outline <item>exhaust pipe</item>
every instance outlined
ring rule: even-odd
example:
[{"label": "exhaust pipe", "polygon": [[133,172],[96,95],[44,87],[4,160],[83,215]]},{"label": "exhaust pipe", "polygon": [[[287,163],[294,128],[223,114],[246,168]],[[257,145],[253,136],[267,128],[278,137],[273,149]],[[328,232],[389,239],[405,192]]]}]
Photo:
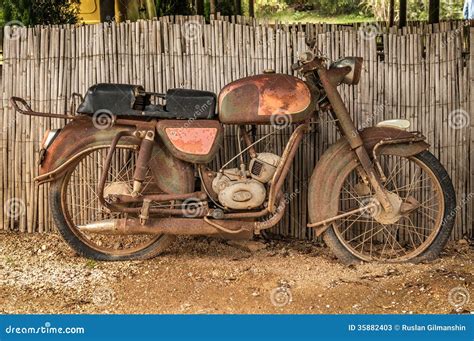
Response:
[{"label": "exhaust pipe", "polygon": [[[78,226],[78,229],[83,232],[117,235],[150,234],[192,235],[210,235],[227,234],[202,219],[180,218],[167,218],[149,219],[145,225],[141,225],[139,219],[122,218],[124,219],[115,219],[100,221]],[[227,230],[237,233],[242,232],[253,232],[256,223],[249,221],[215,220],[211,221],[219,225],[224,225]]]},{"label": "exhaust pipe", "polygon": [[276,225],[284,215],[286,203],[284,198],[282,197],[274,214],[264,221],[250,221],[228,220],[222,220],[202,218],[159,218],[149,219],[145,225],[140,224],[140,219],[132,219],[128,218],[105,220],[78,226],[78,229],[83,232],[117,235],[127,235],[146,234],[150,235],[157,234],[184,235],[201,235],[242,236],[252,236],[254,232],[258,234],[261,230],[270,228]]}]

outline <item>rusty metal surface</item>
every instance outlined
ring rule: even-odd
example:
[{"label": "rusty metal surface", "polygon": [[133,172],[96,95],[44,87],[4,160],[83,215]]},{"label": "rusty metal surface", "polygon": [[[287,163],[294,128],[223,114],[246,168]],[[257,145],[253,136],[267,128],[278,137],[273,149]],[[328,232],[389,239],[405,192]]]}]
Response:
[{"label": "rusty metal surface", "polygon": [[212,160],[222,144],[223,134],[223,128],[220,122],[216,120],[162,120],[157,123],[157,131],[166,148],[177,158],[192,163],[207,163]]},{"label": "rusty metal surface", "polygon": [[165,132],[168,138],[176,149],[185,154],[198,155],[208,155],[217,137],[218,129],[216,128],[199,128],[192,127],[188,128],[165,128]]},{"label": "rusty metal surface", "polygon": [[[118,132],[123,131],[133,131],[131,127],[116,126],[105,129],[99,129],[95,127],[91,119],[87,117],[83,117],[68,123],[61,131],[47,151],[44,159],[39,169],[39,176],[50,172],[64,163],[73,156],[88,148],[105,144],[110,143]],[[131,144],[140,142],[137,138],[131,137],[126,140]]]},{"label": "rusty metal surface", "polygon": [[352,149],[355,149],[363,144],[362,140],[355,126],[351,116],[342,98],[335,85],[331,81],[328,71],[325,66],[317,67],[317,71],[322,85],[325,91],[330,103],[336,119],[338,120],[337,124],[342,135],[346,137]]},{"label": "rusty metal surface", "polygon": [[348,67],[339,68],[335,68],[327,70],[327,75],[329,79],[329,81],[334,85],[332,86],[337,86],[341,84],[343,82],[344,78],[347,74],[351,72],[351,67],[347,66]]},{"label": "rusty metal surface", "polygon": [[383,188],[380,176],[376,171],[365,148],[363,146],[363,141],[357,130],[346,106],[342,98],[335,85],[331,81],[328,71],[325,66],[321,66],[317,70],[322,85],[326,93],[328,99],[331,105],[335,116],[338,120],[338,126],[342,135],[345,136],[349,144],[356,154],[361,166],[361,175],[371,184],[374,189],[376,198],[377,198],[384,209],[389,212],[392,210],[392,206]]},{"label": "rusty metal surface", "polygon": [[[86,152],[92,148],[104,146],[109,146],[116,135],[121,131],[132,132],[134,129],[130,127],[119,126],[115,126],[105,129],[99,129],[94,126],[91,119],[84,116],[81,120],[76,120],[67,124],[56,138],[46,153],[45,158],[39,170],[39,174],[43,175],[51,172],[70,160],[76,155]],[[149,166],[158,187],[165,193],[189,193],[194,191],[194,173],[192,164],[185,162],[174,157],[165,147],[159,139],[155,139],[152,156],[149,162]],[[140,141],[137,137],[127,137],[122,138],[120,146],[123,142],[124,144],[138,146]],[[70,164],[57,174],[53,174],[49,181],[53,180],[75,165],[72,161]]]},{"label": "rusty metal surface", "polygon": [[184,193],[150,194],[145,194],[139,197],[133,197],[130,195],[125,195],[121,194],[117,195],[114,195],[114,199],[119,203],[129,203],[140,202],[146,199],[157,202],[166,202],[176,200],[183,200],[192,198],[198,200],[205,200],[207,197],[206,193],[202,192],[194,192],[190,193]]},{"label": "rusty metal surface", "polygon": [[257,234],[259,234],[261,230],[268,229],[274,226],[279,223],[285,213],[286,203],[285,197],[284,197],[282,192],[280,190],[279,195],[279,199],[280,197],[279,203],[277,208],[270,217],[266,218],[264,221],[258,222],[255,223],[255,230]]},{"label": "rusty metal surface", "polygon": [[195,188],[194,166],[190,163],[181,160],[173,156],[160,139],[156,138],[152,156],[149,162],[149,166],[155,181],[159,188],[165,193],[189,193],[194,192]]},{"label": "rusty metal surface", "polygon": [[306,123],[300,125],[295,129],[288,142],[286,146],[276,171],[273,177],[271,185],[270,190],[268,201],[268,209],[273,213],[275,209],[276,194],[280,192],[292,163],[297,150],[303,137],[304,133],[308,131],[309,125],[306,121]]},{"label": "rusty metal surface", "polygon": [[243,78],[226,85],[221,91],[218,98],[219,114],[220,121],[225,124],[267,124],[271,123],[275,115],[282,116],[289,122],[299,122],[304,120],[310,116],[314,109],[311,92],[307,84],[298,78],[289,75],[279,74],[265,74]]},{"label": "rusty metal surface", "polygon": [[[202,219],[194,218],[169,218],[149,219],[145,225],[140,224],[140,219],[126,218],[112,220],[110,224],[94,226],[92,224],[88,227],[82,227],[81,230],[91,232],[122,235],[131,234],[160,234],[183,235],[207,235],[226,234],[219,230]],[[243,229],[249,231],[253,231],[255,223],[251,221],[235,221],[211,220],[216,223],[225,225],[226,229],[237,232]]]},{"label": "rusty metal surface", "polygon": [[226,220],[190,218],[170,218],[148,219],[146,224],[141,224],[140,219],[134,218],[124,218],[98,222],[80,226],[81,231],[86,232],[122,235],[145,234],[160,234],[183,235],[216,235],[225,236],[237,234],[249,235],[255,231],[259,231],[273,227],[280,221],[284,214],[286,204],[283,195],[281,196],[278,208],[274,214],[264,221],[258,222],[247,220]]},{"label": "rusty metal surface", "polygon": [[[409,140],[417,137],[416,133],[410,132],[403,130],[394,128],[386,127],[368,127],[360,132],[360,135],[364,142],[365,148],[369,151],[373,150],[373,149],[380,141],[390,139],[390,140],[401,139],[405,139]],[[425,150],[430,146],[425,142],[420,142],[416,145],[423,145]],[[386,148],[391,148],[389,146],[385,146],[380,148],[380,152]],[[406,145],[407,144],[403,144],[404,148],[400,149],[405,149]],[[410,150],[408,147],[407,152]],[[413,155],[412,153],[407,155]],[[400,144],[398,148],[401,146]]]},{"label": "rusty metal surface", "polygon": [[148,165],[151,158],[153,152],[154,142],[154,130],[146,132],[147,137],[142,139],[138,156],[135,167],[133,178],[136,181],[142,182],[145,180],[148,169]]},{"label": "rusty metal surface", "polygon": [[198,165],[198,168],[199,176],[201,180],[201,185],[207,194],[214,202],[218,201],[218,194],[214,191],[212,187],[212,183],[217,174],[217,173],[213,171],[204,165],[200,164],[202,165]]},{"label": "rusty metal surface", "polygon": [[[337,215],[338,209],[340,190],[345,178],[359,163],[356,154],[351,148],[346,138],[342,138],[326,150],[318,162],[310,179],[308,197],[308,205],[309,219],[310,223],[315,223],[329,219]],[[412,133],[392,128],[371,127],[363,130],[360,135],[364,142],[364,146],[370,156],[375,145],[383,139],[416,136]],[[387,146],[389,148],[383,152],[389,151],[391,155],[397,155],[404,156],[415,155],[427,149],[428,145],[424,142],[418,142],[399,145]],[[318,235],[323,232],[328,227],[316,228]]]},{"label": "rusty metal surface", "polygon": [[[105,184],[109,175],[110,164],[111,164],[117,145],[121,139],[127,136],[133,136],[135,132],[129,131],[119,131],[113,139],[108,150],[107,156],[105,162],[104,162],[100,179],[98,186],[98,189],[96,194],[101,205],[113,211],[120,211],[127,208],[120,207],[114,204],[107,203],[104,197],[104,192]],[[134,171],[136,172],[137,167]]]},{"label": "rusty metal surface", "polygon": [[239,125],[239,132],[248,150],[249,155],[252,159],[257,157],[257,153],[255,148],[252,144],[252,141],[247,131],[245,126],[241,125],[240,127]]},{"label": "rusty metal surface", "polygon": [[[64,114],[45,113],[41,112],[37,112],[33,110],[27,102],[27,101],[22,98],[14,96],[10,98],[10,102],[11,104],[15,110],[17,112],[24,115],[41,117],[58,118],[75,120],[80,118],[75,116]],[[19,104],[21,104],[21,108]]]}]

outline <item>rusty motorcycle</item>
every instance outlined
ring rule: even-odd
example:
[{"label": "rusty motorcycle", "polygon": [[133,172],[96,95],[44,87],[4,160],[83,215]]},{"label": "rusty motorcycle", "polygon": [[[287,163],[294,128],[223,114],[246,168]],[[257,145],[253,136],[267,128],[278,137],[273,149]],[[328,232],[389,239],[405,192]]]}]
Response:
[{"label": "rusty motorcycle", "polygon": [[[50,183],[50,206],[57,228],[69,245],[81,255],[99,260],[125,260],[150,258],[162,253],[177,235],[213,235],[236,238],[248,238],[276,225],[284,215],[286,205],[284,185],[297,150],[306,134],[311,134],[311,127],[324,112],[331,115],[341,137],[319,158],[308,184],[308,228],[315,229],[340,260],[346,263],[365,261],[399,262],[432,260],[437,257],[449,238],[455,219],[455,196],[450,177],[435,156],[428,151],[429,146],[421,132],[408,131],[409,122],[404,120],[383,121],[372,127],[357,129],[337,88],[341,84],[355,85],[359,82],[362,66],[362,58],[348,57],[331,63],[312,52],[305,52],[293,67],[303,78],[270,71],[236,80],[225,86],[217,96],[211,92],[186,89],[169,89],[165,94],[148,92],[141,86],[125,84],[95,84],[84,95],[73,94],[82,101],[78,107],[65,114],[35,112],[23,98],[11,97],[11,104],[21,114],[61,118],[71,120],[63,128],[47,131],[41,146],[39,175],[35,179],[38,184]],[[280,156],[273,151],[259,151],[262,142],[281,128],[281,122],[293,130]],[[238,151],[227,160],[214,161],[222,145],[224,127],[234,129]],[[254,128],[259,125],[273,126],[269,133],[257,135]]]}]

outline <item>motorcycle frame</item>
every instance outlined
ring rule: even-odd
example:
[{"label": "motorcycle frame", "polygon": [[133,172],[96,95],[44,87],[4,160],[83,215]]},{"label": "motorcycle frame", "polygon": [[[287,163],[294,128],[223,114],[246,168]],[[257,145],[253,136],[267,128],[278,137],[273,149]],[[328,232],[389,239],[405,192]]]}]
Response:
[{"label": "motorcycle frame", "polygon": [[[135,196],[119,195],[115,196],[115,203],[107,202],[103,195],[108,172],[115,151],[120,141],[124,137],[131,136],[141,138],[141,142],[133,179],[137,179],[137,173],[141,169],[146,169],[150,159],[149,146],[147,142],[146,136],[154,132],[156,122],[151,122],[151,125],[142,125],[141,128],[146,128],[149,130],[121,131],[116,134],[110,145],[104,164],[101,178],[99,182],[98,195],[100,203],[110,211],[128,213],[140,213],[143,207],[128,207],[118,206],[117,203],[143,203],[147,200],[162,202],[190,199],[192,198],[204,201],[209,197],[203,192],[195,192],[180,194],[146,194],[139,196]],[[267,207],[260,211],[246,212],[233,212],[224,214],[223,219],[243,219],[263,217],[269,214],[275,214],[279,206],[277,204],[278,194],[281,190],[295,156],[297,150],[302,140],[305,133],[310,130],[309,119],[298,125],[290,137],[286,145],[280,162],[273,177],[270,188]],[[183,216],[183,210],[170,208],[148,208],[149,214]],[[196,215],[196,217],[204,217],[212,214],[212,210],[204,206]],[[245,142],[250,144],[250,138],[245,129],[241,129]],[[116,124],[123,124],[123,121],[118,119]],[[133,120],[127,120],[127,124],[133,123]]]}]

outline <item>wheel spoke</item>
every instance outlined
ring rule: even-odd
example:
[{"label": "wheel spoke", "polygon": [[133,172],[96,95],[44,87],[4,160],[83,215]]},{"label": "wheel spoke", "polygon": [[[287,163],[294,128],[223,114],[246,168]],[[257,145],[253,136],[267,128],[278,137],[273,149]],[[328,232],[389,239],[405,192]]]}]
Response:
[{"label": "wheel spoke", "polygon": [[[376,259],[394,261],[413,258],[429,246],[441,225],[443,211],[441,209],[443,204],[440,184],[433,172],[420,160],[413,157],[408,158],[386,155],[382,155],[379,162],[387,175],[385,185],[388,191],[392,191],[391,196],[398,195],[402,201],[411,198],[418,201],[418,206],[406,216],[401,216],[393,219],[393,223],[386,223],[392,219],[378,221],[378,214],[388,214],[380,207],[381,212],[363,212],[355,213],[340,219],[332,225],[337,237],[348,250],[359,258],[367,260]],[[338,215],[359,208],[374,198],[374,194],[364,195],[359,195],[355,186],[360,179],[355,168],[347,177],[341,189]]]},{"label": "wheel spoke", "polygon": [[[103,173],[103,165],[109,148],[103,148],[90,152],[81,159],[76,166],[66,177],[62,198],[65,207],[64,212],[68,225],[75,229],[81,240],[93,248],[110,254],[129,254],[147,247],[161,236],[146,235],[142,236],[128,235],[121,236],[86,233],[77,229],[77,225],[92,223],[99,220],[123,218],[137,218],[136,214],[131,215],[119,212],[108,213],[100,204],[97,194],[99,181]],[[133,187],[133,180],[132,175],[134,171],[137,151],[118,147],[114,154],[113,158],[107,173],[105,188],[113,184],[118,187],[123,186],[130,194]],[[143,185],[143,190],[150,188],[153,178],[149,169]],[[160,202],[152,207],[171,207]]]}]

